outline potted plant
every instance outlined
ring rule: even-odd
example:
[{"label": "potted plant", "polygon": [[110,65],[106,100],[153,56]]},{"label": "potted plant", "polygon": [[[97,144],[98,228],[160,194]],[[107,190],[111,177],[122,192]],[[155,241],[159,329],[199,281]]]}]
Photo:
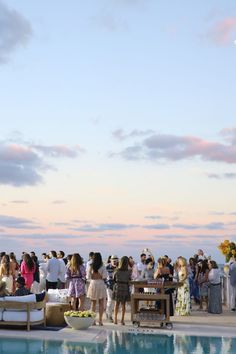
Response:
[{"label": "potted plant", "polygon": [[221,252],[225,257],[225,260],[226,264],[224,267],[225,274],[226,272],[227,274],[229,270],[229,266],[227,263],[230,261],[231,257],[235,257],[236,253],[236,244],[235,242],[231,242],[228,240],[224,240],[218,247]]},{"label": "potted plant", "polygon": [[82,329],[86,329],[93,324],[96,314],[93,312],[88,310],[86,311],[77,311],[72,310],[64,312],[64,317],[67,324],[72,328],[78,330]]},{"label": "potted plant", "polygon": [[228,240],[224,240],[218,247],[223,255],[225,256],[225,259],[226,263],[229,262],[230,258],[235,256],[236,252],[236,244],[235,242],[231,242]]}]

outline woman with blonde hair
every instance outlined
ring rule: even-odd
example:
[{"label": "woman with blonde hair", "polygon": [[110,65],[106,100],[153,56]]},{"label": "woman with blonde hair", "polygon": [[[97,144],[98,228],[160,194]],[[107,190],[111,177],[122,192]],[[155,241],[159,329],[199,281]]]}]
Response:
[{"label": "woman with blonde hair", "polygon": [[2,258],[0,268],[0,279],[6,283],[6,289],[11,295],[13,292],[13,287],[14,281],[15,269],[13,265],[14,264],[10,262],[10,258],[9,255],[4,255]]},{"label": "woman with blonde hair", "polygon": [[78,253],[74,253],[72,257],[69,265],[66,272],[66,281],[67,279],[69,285],[68,294],[72,299],[72,306],[73,310],[77,310],[77,304],[79,300],[79,305],[78,309],[81,311],[84,310],[85,288],[86,271],[81,257]]},{"label": "woman with blonde hair", "polygon": [[126,308],[126,302],[131,300],[130,299],[130,291],[129,282],[131,279],[131,270],[128,269],[129,263],[129,259],[127,256],[123,256],[120,260],[117,270],[115,270],[113,277],[115,283],[113,289],[113,300],[115,300],[114,315],[114,324],[117,324],[117,319],[119,308],[120,302],[122,306],[121,323],[123,325],[125,325],[124,319]]},{"label": "woman with blonde hair", "polygon": [[187,261],[184,257],[180,256],[182,257],[178,257],[178,267],[179,265],[178,272],[178,279],[182,284],[183,285],[178,288],[177,294],[176,311],[177,315],[185,316],[190,314],[190,293],[188,276],[187,265]]}]

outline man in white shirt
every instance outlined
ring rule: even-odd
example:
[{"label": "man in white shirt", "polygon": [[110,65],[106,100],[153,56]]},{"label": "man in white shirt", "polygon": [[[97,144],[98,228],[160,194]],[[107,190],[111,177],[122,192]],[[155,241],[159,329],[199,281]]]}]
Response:
[{"label": "man in white shirt", "polygon": [[88,280],[90,268],[93,261],[94,253],[92,250],[89,254],[89,258],[87,262],[86,263],[86,277]]},{"label": "man in white shirt", "polygon": [[56,289],[60,273],[60,262],[57,258],[57,254],[56,251],[51,251],[50,254],[50,258],[46,264],[46,274],[47,272],[46,279],[46,290],[51,289]]},{"label": "man in white shirt", "polygon": [[58,278],[58,288],[61,289],[65,289],[65,285],[66,281],[65,279],[66,271],[66,267],[65,262],[63,258],[64,257],[64,253],[63,251],[59,251],[57,255],[57,257],[60,263],[60,272]]},{"label": "man in white shirt", "polygon": [[143,252],[140,256],[140,262],[137,263],[137,267],[139,275],[141,275],[142,271],[146,269],[146,254],[144,253]]}]

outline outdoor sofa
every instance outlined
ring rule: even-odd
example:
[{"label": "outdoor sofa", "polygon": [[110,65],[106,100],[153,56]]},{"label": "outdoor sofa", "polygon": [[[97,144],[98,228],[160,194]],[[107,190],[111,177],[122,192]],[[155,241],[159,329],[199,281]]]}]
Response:
[{"label": "outdoor sofa", "polygon": [[35,294],[29,294],[31,295],[19,296],[8,296],[0,298],[0,325],[12,325],[16,326],[17,325],[26,325],[29,332],[30,326],[35,325],[42,324],[46,327],[46,300],[38,302],[37,303]]}]

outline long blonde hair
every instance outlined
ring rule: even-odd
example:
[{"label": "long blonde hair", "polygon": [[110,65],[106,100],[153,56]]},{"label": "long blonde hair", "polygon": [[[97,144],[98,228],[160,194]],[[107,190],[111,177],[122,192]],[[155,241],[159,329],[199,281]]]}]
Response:
[{"label": "long blonde hair", "polygon": [[157,268],[160,268],[158,269],[166,267],[166,262],[167,264],[166,258],[162,257],[160,257],[159,259],[158,257],[157,264]]},{"label": "long blonde hair", "polygon": [[179,256],[181,257],[177,257],[179,258],[177,259],[182,261],[182,266],[187,267],[187,262],[186,258],[182,257],[184,256]]},{"label": "long blonde hair", "polygon": [[80,267],[83,263],[83,261],[80,255],[81,254],[75,253],[72,257],[70,262],[70,266],[69,267],[72,273],[79,273],[80,271]]}]

